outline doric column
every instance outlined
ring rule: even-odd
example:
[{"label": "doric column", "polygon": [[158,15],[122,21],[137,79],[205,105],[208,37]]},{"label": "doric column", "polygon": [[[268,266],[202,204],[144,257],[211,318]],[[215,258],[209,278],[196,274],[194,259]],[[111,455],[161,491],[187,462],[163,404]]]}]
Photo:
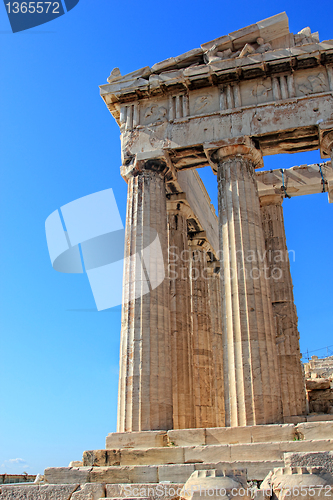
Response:
[{"label": "doric column", "polygon": [[243,426],[278,422],[282,420],[281,402],[272,308],[266,262],[264,256],[265,249],[257,188],[254,172],[255,167],[261,164],[261,156],[250,139],[230,143],[218,150],[212,158],[217,163],[221,264],[222,319],[226,413],[226,426]]},{"label": "doric column", "polygon": [[168,278],[163,279],[167,272],[167,221],[165,180],[164,176],[165,164],[158,160],[151,160],[131,170],[127,169],[128,191],[126,225],[123,301],[121,334],[118,409],[118,431],[136,431],[166,429],[172,429],[172,369],[170,353],[169,290]]},{"label": "doric column", "polygon": [[271,296],[275,328],[280,380],[283,390],[281,391],[283,416],[300,415],[306,413],[306,396],[297,325],[298,319],[294,302],[292,278],[290,272],[290,265],[286,242],[282,204],[283,199],[282,195],[268,195],[260,198],[262,222],[263,224],[267,262],[269,270]]},{"label": "doric column", "polygon": [[214,394],[216,422],[216,427],[224,427],[225,425],[224,383],[223,374],[223,347],[222,324],[221,301],[220,272],[220,265],[217,266],[217,262],[210,262],[207,264],[208,268],[208,282],[209,302],[211,321],[212,342],[213,364],[213,386]]},{"label": "doric column", "polygon": [[191,317],[190,318],[191,307],[189,271],[190,263],[187,232],[187,219],[189,215],[189,208],[185,201],[185,196],[183,195],[184,202],[180,200],[181,195],[169,195],[167,204],[168,216],[169,260],[170,306],[171,338],[172,389],[173,395],[173,429],[191,428],[195,426],[193,401],[192,370]]},{"label": "doric column", "polygon": [[215,406],[213,384],[213,359],[212,346],[211,323],[208,295],[208,285],[207,262],[206,252],[201,245],[200,239],[189,240],[191,255],[190,279],[191,285],[191,313],[192,335],[193,357],[193,387],[195,419],[195,427],[199,428],[216,427]]}]

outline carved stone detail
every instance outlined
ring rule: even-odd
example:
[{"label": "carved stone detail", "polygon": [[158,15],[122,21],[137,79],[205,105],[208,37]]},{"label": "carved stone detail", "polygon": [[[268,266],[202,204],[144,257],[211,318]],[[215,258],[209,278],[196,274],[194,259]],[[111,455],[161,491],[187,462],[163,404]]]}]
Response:
[{"label": "carved stone detail", "polygon": [[327,78],[323,72],[319,72],[319,73],[306,76],[299,82],[297,86],[300,93],[306,95],[313,93],[318,93],[325,92],[329,90],[327,83]]},{"label": "carved stone detail", "polygon": [[168,117],[167,116],[167,109],[163,106],[159,106],[158,104],[154,104],[149,106],[144,110],[144,112],[143,119],[145,124],[158,124],[167,121]]},{"label": "carved stone detail", "polygon": [[139,125],[139,102],[125,106],[122,106],[120,112],[120,119],[121,127],[125,126],[125,131],[130,131],[134,128]]},{"label": "carved stone detail", "polygon": [[183,118],[189,115],[189,104],[188,95],[184,94],[179,94],[181,95],[171,96],[169,98],[169,121],[173,121],[175,119]]}]

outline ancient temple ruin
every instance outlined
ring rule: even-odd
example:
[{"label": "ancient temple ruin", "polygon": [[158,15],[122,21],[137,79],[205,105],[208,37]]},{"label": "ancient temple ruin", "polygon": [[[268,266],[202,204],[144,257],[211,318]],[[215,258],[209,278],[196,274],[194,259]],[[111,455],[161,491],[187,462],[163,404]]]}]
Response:
[{"label": "ancient temple ruin", "polygon": [[[221,485],[227,489],[224,498],[246,498],[247,481],[272,488],[272,496],[259,489],[258,498],[296,498],[300,495],[284,496],[283,488],[289,484],[305,487],[306,499],[333,495],[333,414],[308,414],[299,345],[299,337],[282,210],[283,198],[323,192],[333,201],[333,40],[320,42],[319,35],[306,28],[295,35],[290,33],[285,12],[207,43],[184,54],[122,76],[118,68],[113,70],[106,85],[100,87],[102,97],[121,130],[122,175],[128,184],[118,411],[118,431],[108,434],[105,449],[84,451],[82,461],[73,462],[67,467],[47,468],[41,485],[0,488],[0,500],[21,498],[70,500],[129,499],[196,499],[184,492],[183,485]],[[260,170],[265,155],[316,150],[320,149],[324,163],[269,171]],[[209,165],[217,176],[218,218],[196,169]],[[161,250],[161,260],[151,250],[146,254],[157,234]],[[160,277],[158,286],[151,283],[151,270]]]},{"label": "ancient temple ruin", "polygon": [[[122,175],[128,184],[128,204],[126,226],[126,257],[144,250],[143,226],[157,230],[163,248],[167,279],[147,296],[134,298],[134,291],[142,279],[142,270],[133,259],[128,261],[124,275],[124,304],[122,317],[118,417],[118,431],[136,431],[224,426],[231,427],[285,422],[289,417],[306,414],[306,405],[295,308],[283,220],[282,202],[285,197],[327,191],[331,202],[333,194],[331,163],[256,173],[266,155],[307,151],[320,148],[323,158],[331,158],[333,145],[332,93],[333,87],[333,42],[319,42],[319,35],[306,28],[296,35],[289,33],[287,14],[283,13],[207,43],[198,48],[121,77],[118,67],[112,71],[107,84],[101,86],[101,96],[121,129]],[[218,220],[195,169],[209,164],[217,177],[219,216]],[[170,268],[176,271],[181,262],[187,276],[172,278]],[[185,262],[179,257],[187,253],[192,256]],[[170,246],[177,257],[170,261]]]}]

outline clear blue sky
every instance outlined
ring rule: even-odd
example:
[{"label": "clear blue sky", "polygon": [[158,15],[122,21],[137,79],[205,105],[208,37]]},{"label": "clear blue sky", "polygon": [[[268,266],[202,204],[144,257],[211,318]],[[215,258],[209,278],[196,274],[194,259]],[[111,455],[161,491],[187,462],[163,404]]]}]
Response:
[{"label": "clear blue sky", "polygon": [[[57,208],[80,197],[112,187],[124,222],[126,199],[126,184],[119,175],[120,159],[119,129],[99,95],[98,85],[103,84],[113,68],[118,66],[123,74],[195,48],[202,43],[283,11],[289,15],[290,30],[295,33],[309,24],[313,31],[319,31],[321,40],[333,38],[332,0],[322,0],[318,6],[311,1],[249,1],[225,2],[192,0],[161,2],[144,1],[80,0],[79,4],[69,13],[45,25],[17,34],[11,34],[4,6],[0,6],[1,81],[1,197],[0,320],[1,324],[0,401],[0,472],[16,473],[42,473],[47,466],[66,466],[72,460],[80,460],[84,450],[104,448],[106,434],[116,429],[120,307],[97,313],[86,275],[57,274],[51,267],[44,232],[45,219]],[[292,264],[302,352],[333,344],[332,267],[331,263],[333,206],[328,204],[327,195],[320,194],[284,201],[286,229],[289,248],[296,252],[296,261]],[[278,168],[320,161],[319,152],[265,158],[266,168]],[[216,178],[204,168],[202,174],[212,199],[216,201]]]}]

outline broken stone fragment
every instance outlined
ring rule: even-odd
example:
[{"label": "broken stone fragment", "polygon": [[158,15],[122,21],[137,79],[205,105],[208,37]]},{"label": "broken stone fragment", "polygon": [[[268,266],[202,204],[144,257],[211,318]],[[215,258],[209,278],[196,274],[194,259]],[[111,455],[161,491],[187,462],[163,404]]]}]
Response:
[{"label": "broken stone fragment", "polygon": [[246,500],[251,498],[250,491],[247,495],[247,491],[246,470],[240,470],[230,469],[222,470],[211,469],[207,470],[198,470],[193,472],[190,477],[184,485],[183,498],[187,500],[193,500],[208,496],[214,500],[226,500],[229,498],[238,498],[238,494],[242,498]]},{"label": "broken stone fragment", "polygon": [[[261,485],[261,490],[268,492],[273,492],[273,498],[281,500],[289,498],[302,498],[307,500],[312,498],[325,498],[325,493],[327,493],[327,487],[331,488],[333,484],[333,476],[321,467],[286,467],[276,469],[267,476]],[[270,496],[265,497],[270,499]]]},{"label": "broken stone fragment", "polygon": [[117,67],[115,67],[111,72],[109,78],[108,76],[107,80],[109,83],[117,79],[122,76],[119,68]]},{"label": "broken stone fragment", "polygon": [[330,387],[330,382],[328,379],[320,378],[315,378],[317,379],[307,380],[306,381],[306,389],[309,390],[318,390],[329,389]]}]

